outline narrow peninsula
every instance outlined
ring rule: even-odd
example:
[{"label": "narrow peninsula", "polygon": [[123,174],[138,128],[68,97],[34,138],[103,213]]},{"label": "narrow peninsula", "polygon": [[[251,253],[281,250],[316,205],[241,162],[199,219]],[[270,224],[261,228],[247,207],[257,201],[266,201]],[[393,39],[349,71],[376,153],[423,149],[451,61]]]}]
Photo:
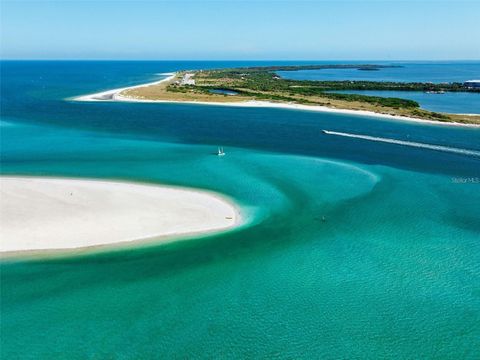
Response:
[{"label": "narrow peninsula", "polygon": [[438,94],[449,92],[476,92],[480,97],[480,89],[469,87],[461,83],[440,83],[369,81],[329,81],[295,80],[282,78],[277,71],[288,71],[334,69],[355,69],[361,71],[379,71],[385,68],[399,66],[373,65],[365,64],[363,65],[312,65],[252,67],[225,69],[180,71],[171,75],[163,81],[112,91],[111,94],[102,93],[79,98],[81,100],[113,100],[136,101],[181,102],[232,105],[259,106],[277,105],[315,110],[355,112],[376,115],[449,123],[471,124],[480,125],[480,115],[439,113],[422,109],[417,101],[393,97],[385,97],[356,94],[337,93],[336,91],[379,90],[412,92],[417,91]]}]

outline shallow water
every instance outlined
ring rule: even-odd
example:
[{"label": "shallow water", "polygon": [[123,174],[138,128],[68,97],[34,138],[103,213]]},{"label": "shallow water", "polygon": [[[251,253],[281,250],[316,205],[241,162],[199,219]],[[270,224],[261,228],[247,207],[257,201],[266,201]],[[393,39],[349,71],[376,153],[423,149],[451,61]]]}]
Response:
[{"label": "shallow water", "polygon": [[[151,244],[84,255],[24,261],[4,261],[1,265],[1,351],[4,358],[147,358],[151,357],[226,358],[475,358],[480,338],[480,250],[479,245],[480,159],[462,154],[321,134],[323,129],[480,152],[480,129],[399,122],[366,117],[276,109],[222,107],[169,104],[76,103],[62,100],[70,96],[158,79],[155,74],[184,68],[232,66],[228,63],[103,62],[57,63],[10,63],[2,63],[2,120],[1,125],[2,173],[119,179],[190,186],[215,190],[235,198],[249,218],[249,226],[227,233],[163,245]],[[215,157],[217,146],[224,146],[227,156]]]}]

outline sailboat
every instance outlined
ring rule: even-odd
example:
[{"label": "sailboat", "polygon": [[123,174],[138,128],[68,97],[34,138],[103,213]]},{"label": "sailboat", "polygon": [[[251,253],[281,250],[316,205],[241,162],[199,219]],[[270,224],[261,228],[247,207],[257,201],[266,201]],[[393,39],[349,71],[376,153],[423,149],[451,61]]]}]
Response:
[{"label": "sailboat", "polygon": [[220,156],[224,156],[225,154],[223,147],[218,147],[217,155]]}]

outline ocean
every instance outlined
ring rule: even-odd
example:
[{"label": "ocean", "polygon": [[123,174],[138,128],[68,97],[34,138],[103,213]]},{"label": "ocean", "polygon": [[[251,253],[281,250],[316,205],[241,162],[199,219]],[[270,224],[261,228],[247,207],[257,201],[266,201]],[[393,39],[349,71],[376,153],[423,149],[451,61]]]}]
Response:
[{"label": "ocean", "polygon": [[[69,100],[74,96],[161,79],[163,73],[177,70],[273,64],[278,62],[134,62],[96,61],[35,62],[5,61],[1,63],[1,174],[10,174],[117,179],[153,183],[181,185],[217,191],[237,200],[246,215],[247,225],[233,231],[160,245],[153,242],[132,248],[119,248],[63,257],[7,260],[1,261],[1,358],[116,358],[123,359],[156,358],[372,358],[476,359],[480,341],[480,128],[426,124],[359,116],[269,108],[234,108],[204,105],[100,102],[82,103]],[[226,157],[213,156],[218,146],[224,146]]]}]

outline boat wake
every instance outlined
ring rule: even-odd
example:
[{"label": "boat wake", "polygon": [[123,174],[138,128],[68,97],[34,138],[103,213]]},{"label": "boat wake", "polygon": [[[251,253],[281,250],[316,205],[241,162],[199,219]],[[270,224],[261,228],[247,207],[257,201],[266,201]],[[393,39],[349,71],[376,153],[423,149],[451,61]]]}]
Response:
[{"label": "boat wake", "polygon": [[400,140],[388,138],[376,137],[366,135],[337,132],[333,131],[323,130],[325,134],[345,137],[361,139],[370,141],[381,142],[413,147],[453,153],[477,157],[480,157],[480,151],[438,145]]}]

